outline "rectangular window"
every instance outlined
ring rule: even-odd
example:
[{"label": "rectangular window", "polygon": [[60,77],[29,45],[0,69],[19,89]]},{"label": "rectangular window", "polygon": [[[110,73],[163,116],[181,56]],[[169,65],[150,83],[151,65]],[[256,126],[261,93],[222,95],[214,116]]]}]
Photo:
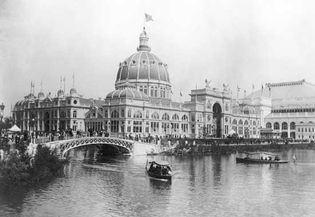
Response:
[{"label": "rectangular window", "polygon": [[152,86],[151,89],[150,96],[154,96],[154,88]]},{"label": "rectangular window", "polygon": [[136,133],[141,133],[142,131],[142,121],[133,121],[133,132]]},{"label": "rectangular window", "polygon": [[118,132],[119,130],[119,121],[117,120],[112,120],[111,123],[111,127],[110,125],[111,129],[111,132]]}]

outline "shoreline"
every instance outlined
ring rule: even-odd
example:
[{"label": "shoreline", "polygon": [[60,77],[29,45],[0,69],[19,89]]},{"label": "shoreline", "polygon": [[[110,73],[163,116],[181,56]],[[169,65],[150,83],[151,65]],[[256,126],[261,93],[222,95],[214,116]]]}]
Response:
[{"label": "shoreline", "polygon": [[311,149],[315,147],[315,143],[291,143],[287,144],[283,143],[256,144],[250,144],[240,143],[238,144],[235,143],[231,144],[207,144],[183,145],[179,145],[161,153],[167,155],[197,155],[220,154],[230,154],[238,152],[249,152],[274,150],[275,151],[287,150],[291,148]]}]

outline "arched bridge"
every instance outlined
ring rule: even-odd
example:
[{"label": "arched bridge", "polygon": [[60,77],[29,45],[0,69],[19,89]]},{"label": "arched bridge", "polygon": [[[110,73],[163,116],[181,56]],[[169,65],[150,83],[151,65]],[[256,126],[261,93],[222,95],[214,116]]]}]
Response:
[{"label": "arched bridge", "polygon": [[128,154],[132,152],[134,144],[134,141],[130,140],[126,140],[117,138],[107,137],[86,137],[82,138],[78,138],[67,140],[62,140],[51,142],[46,143],[45,146],[49,147],[51,150],[55,150],[59,153],[61,158],[65,157],[65,155],[69,150],[84,146],[95,145],[100,145],[109,147],[114,148],[117,153],[126,154]]}]

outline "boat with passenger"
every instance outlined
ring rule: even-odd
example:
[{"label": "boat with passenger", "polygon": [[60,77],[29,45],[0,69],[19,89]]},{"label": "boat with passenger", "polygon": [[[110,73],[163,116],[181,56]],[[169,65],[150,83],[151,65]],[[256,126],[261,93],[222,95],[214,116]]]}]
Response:
[{"label": "boat with passenger", "polygon": [[172,176],[172,170],[168,162],[163,162],[149,161],[147,160],[145,168],[148,175],[153,178],[158,179],[167,180],[171,180]]},{"label": "boat with passenger", "polygon": [[279,155],[278,154],[262,152],[255,152],[253,153],[249,152],[245,152],[246,156],[244,157],[236,157],[236,163],[240,163],[255,164],[280,164],[287,163],[290,161],[285,160],[281,160]]}]

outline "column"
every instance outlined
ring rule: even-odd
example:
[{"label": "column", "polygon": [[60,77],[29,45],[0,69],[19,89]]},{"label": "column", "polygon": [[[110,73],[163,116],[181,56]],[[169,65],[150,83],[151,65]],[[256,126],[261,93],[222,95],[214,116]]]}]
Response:
[{"label": "column", "polygon": [[290,123],[288,123],[288,128],[287,132],[288,134],[288,138],[292,138],[290,136]]},{"label": "column", "polygon": [[220,118],[221,128],[221,137],[222,139],[223,135],[225,135],[224,128],[224,115],[222,114]]}]

